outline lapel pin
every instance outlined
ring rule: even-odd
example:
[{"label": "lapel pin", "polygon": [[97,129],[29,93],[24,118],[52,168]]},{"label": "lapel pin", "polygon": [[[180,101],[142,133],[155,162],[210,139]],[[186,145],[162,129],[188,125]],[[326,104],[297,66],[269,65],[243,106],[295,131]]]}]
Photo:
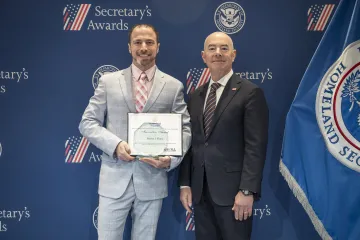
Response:
[{"label": "lapel pin", "polygon": [[237,90],[237,88],[232,88],[232,92],[233,91]]}]

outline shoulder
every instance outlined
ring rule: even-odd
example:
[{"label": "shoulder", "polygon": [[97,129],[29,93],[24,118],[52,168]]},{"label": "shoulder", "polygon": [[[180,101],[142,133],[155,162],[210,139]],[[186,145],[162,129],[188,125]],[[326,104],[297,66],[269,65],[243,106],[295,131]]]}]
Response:
[{"label": "shoulder", "polygon": [[263,96],[264,94],[263,90],[257,85],[249,80],[243,78],[239,78],[241,77],[237,75],[235,77],[235,81],[239,81],[241,83],[239,92],[240,91],[241,92],[240,96],[251,99],[251,98],[259,96]]},{"label": "shoulder", "polygon": [[254,100],[258,101],[259,100],[265,102],[266,105],[266,100],[264,92],[259,86],[252,82],[246,79],[242,79],[239,76],[239,79],[241,79],[241,83],[240,89],[241,93],[239,96],[245,97],[246,100],[247,98],[247,102],[253,101]]},{"label": "shoulder", "polygon": [[165,79],[166,83],[176,87],[177,88],[183,87],[183,83],[179,80],[172,76],[158,69],[157,71],[159,71],[159,75],[160,77]]},{"label": "shoulder", "polygon": [[120,70],[115,72],[108,73],[101,76],[100,80],[104,81],[108,81],[115,80],[121,77],[123,77],[125,68],[124,70]]},{"label": "shoulder", "polygon": [[254,83],[246,79],[242,78],[239,77],[241,76],[236,75],[237,79],[241,81],[241,88],[242,88],[247,91],[250,92],[258,91],[262,91],[260,87]]}]

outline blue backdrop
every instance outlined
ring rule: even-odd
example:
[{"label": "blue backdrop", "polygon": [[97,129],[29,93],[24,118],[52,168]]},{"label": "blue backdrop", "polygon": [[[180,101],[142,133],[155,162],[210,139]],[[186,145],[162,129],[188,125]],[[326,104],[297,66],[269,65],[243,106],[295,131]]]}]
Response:
[{"label": "blue backdrop", "polygon": [[[218,30],[216,12],[223,6],[234,9],[241,5],[243,13],[241,20],[235,19],[243,26],[238,32],[231,34],[237,51],[237,57],[233,67],[235,72],[259,85],[265,92],[270,110],[269,144],[263,182],[263,198],[254,205],[253,239],[320,239],[307,215],[291,192],[279,172],[279,162],[285,117],[303,74],[336,8],[337,0],[302,0],[295,1],[275,0],[233,1],[226,5],[221,1],[199,0],[125,0],[49,1],[1,0],[0,5],[0,184],[0,239],[45,239],[60,240],[97,239],[96,227],[98,198],[97,191],[101,152],[83,139],[77,128],[83,112],[94,91],[98,77],[107,72],[128,67],[132,61],[127,48],[128,30],[134,24],[143,22],[155,25],[160,33],[160,50],[156,64],[160,69],[182,81],[186,87],[191,68],[204,73],[205,69],[200,53],[206,35]],[[179,201],[179,190],[176,185],[178,170],[169,173],[169,195],[164,202],[158,227],[157,240],[194,239],[193,216],[186,214]],[[69,147],[77,151],[76,155],[69,153]],[[129,225],[126,229],[127,240],[129,236]]]}]

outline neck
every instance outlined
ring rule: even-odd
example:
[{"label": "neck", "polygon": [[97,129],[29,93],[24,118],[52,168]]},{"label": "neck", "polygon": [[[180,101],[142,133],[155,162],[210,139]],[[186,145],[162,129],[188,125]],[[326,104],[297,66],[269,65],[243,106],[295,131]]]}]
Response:
[{"label": "neck", "polygon": [[215,82],[219,81],[222,78],[226,75],[232,70],[230,69],[231,70],[223,71],[222,70],[212,71],[210,70],[212,80]]},{"label": "neck", "polygon": [[142,65],[135,61],[133,61],[133,64],[140,69],[140,70],[145,72],[146,71],[155,65],[155,62],[152,62],[146,65]]}]

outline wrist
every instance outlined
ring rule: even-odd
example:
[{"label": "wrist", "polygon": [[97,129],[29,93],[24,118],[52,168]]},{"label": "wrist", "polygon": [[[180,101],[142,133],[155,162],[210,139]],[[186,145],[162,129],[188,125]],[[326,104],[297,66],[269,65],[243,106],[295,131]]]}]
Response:
[{"label": "wrist", "polygon": [[113,153],[113,159],[118,159],[117,155],[117,151],[119,146],[122,141],[120,141],[116,146],[116,147]]},{"label": "wrist", "polygon": [[169,156],[164,156],[168,159],[165,160],[168,161],[168,165],[165,167],[163,168],[166,170],[170,169],[171,163],[171,157]]},{"label": "wrist", "polygon": [[246,189],[240,189],[240,192],[244,193],[242,194],[246,196],[251,196],[255,194],[253,192]]}]

